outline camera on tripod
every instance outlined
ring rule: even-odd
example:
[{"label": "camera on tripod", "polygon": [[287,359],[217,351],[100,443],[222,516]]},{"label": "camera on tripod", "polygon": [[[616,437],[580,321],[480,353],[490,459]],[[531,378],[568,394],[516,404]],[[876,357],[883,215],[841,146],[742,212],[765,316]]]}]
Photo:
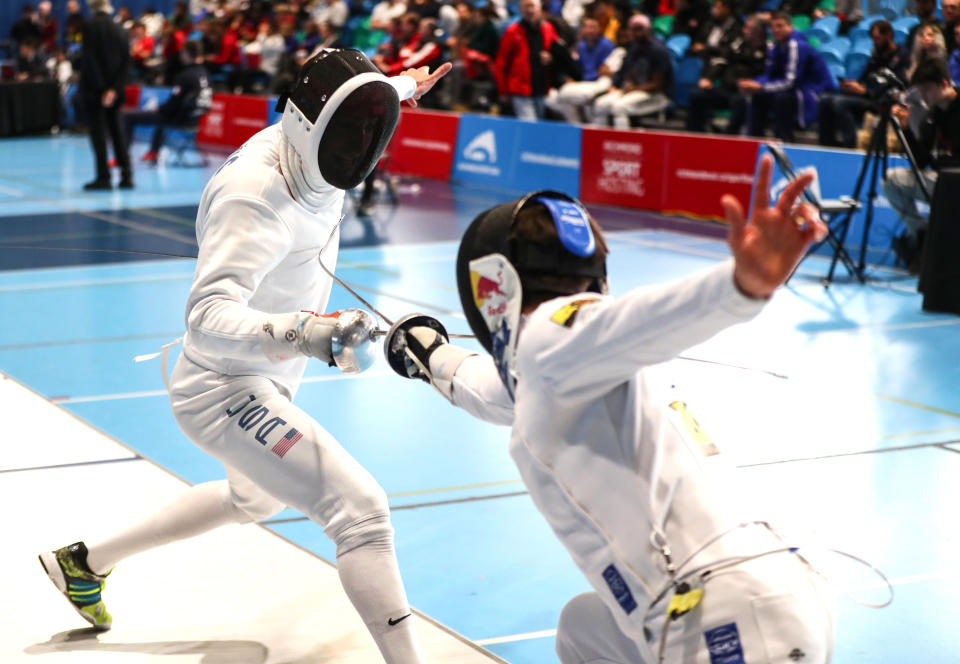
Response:
[{"label": "camera on tripod", "polygon": [[889,68],[881,68],[867,76],[865,85],[869,98],[883,107],[888,107],[901,102],[903,95],[907,88],[906,84]]}]

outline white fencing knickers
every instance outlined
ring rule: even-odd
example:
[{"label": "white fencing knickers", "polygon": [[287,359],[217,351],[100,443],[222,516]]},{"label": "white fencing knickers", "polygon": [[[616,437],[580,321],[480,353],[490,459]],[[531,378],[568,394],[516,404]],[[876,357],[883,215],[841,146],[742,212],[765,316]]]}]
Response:
[{"label": "white fencing knickers", "polygon": [[[663,660],[667,664],[805,664],[827,664],[833,653],[836,608],[833,596],[824,580],[817,576],[791,554],[777,554],[717,572],[704,586],[704,595],[700,605],[671,623]],[[636,644],[619,629],[611,612],[620,607],[608,607],[595,591],[574,597],[564,608],[558,628],[556,648],[562,664],[657,664],[644,658]],[[648,619],[648,652],[658,653],[667,602],[661,602]]]},{"label": "white fencing knickers", "polygon": [[299,408],[271,380],[257,376],[227,376],[204,369],[181,354],[171,375],[170,396],[173,413],[184,433],[199,447],[226,465],[234,504],[253,518],[262,519],[278,512],[285,506],[293,507],[324,527],[326,534],[341,547],[343,531],[366,520],[387,517],[389,512],[386,496],[372,475],[347,453],[339,443],[311,417]]}]

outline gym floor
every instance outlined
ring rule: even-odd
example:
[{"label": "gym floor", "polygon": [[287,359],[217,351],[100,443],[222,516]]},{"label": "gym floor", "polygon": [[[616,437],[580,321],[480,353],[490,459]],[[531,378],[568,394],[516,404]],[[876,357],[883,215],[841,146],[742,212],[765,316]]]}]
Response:
[{"label": "gym floor", "polygon": [[[0,609],[0,659],[4,662],[377,662],[377,651],[337,585],[332,546],[319,527],[291,509],[257,526],[231,527],[122,561],[110,577],[104,597],[115,619],[112,632],[93,634],[46,579],[34,556],[41,551],[110,532],[193,484],[224,477],[222,466],[183,438],[169,412],[158,361],[132,362],[182,334],[184,307],[194,265],[193,222],[201,190],[216,166],[137,168],[135,190],[88,194],[80,186],[92,177],[92,159],[86,138],[5,139],[0,164],[0,415],[5,442],[0,458],[0,492],[9,522],[0,555],[9,598]],[[834,663],[956,662],[957,595],[955,510],[960,491],[960,318],[922,313],[915,278],[895,269],[872,268],[863,286],[842,271],[828,289],[820,283],[828,262],[812,256],[755,321],[726,331],[655,371],[658,379],[682,389],[700,424],[740,468],[740,480],[755,498],[756,518],[766,518],[804,548],[841,594]],[[552,638],[564,602],[589,588],[532,504],[507,453],[508,430],[474,421],[421,383],[400,380],[381,360],[366,373],[347,377],[312,361],[297,398],[378,479],[390,497],[401,567],[429,662],[555,663]],[[382,197],[372,218],[358,218],[348,195],[337,273],[391,320],[418,310],[441,318],[450,332],[467,333],[452,276],[458,237],[475,214],[512,194],[402,178],[397,206]],[[610,282],[614,293],[688,274],[727,258],[721,225],[598,206],[590,209],[608,231]],[[891,580],[895,601],[880,611],[860,605],[885,603],[889,588],[870,568],[826,549],[840,550],[868,561]],[[329,308],[364,306],[336,285]]]}]

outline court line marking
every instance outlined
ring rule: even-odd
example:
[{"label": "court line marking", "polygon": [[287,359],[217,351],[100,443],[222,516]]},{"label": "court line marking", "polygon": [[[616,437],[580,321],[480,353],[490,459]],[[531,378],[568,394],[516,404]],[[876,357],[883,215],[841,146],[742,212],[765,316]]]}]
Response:
[{"label": "court line marking", "polygon": [[929,430],[885,435],[878,438],[882,440],[887,440],[899,438],[906,438],[923,435],[946,433],[960,431],[960,427],[952,427],[948,428]]},{"label": "court line marking", "polygon": [[70,462],[61,464],[5,469],[0,469],[0,474],[5,473],[26,472],[31,471],[56,469],[105,464],[134,461],[143,461],[144,457],[138,456],[116,458],[88,461]]},{"label": "court line marking", "polygon": [[960,413],[955,412],[915,402],[890,395],[874,392],[874,396],[883,399],[909,406],[930,412],[941,414],[956,418],[960,418]]},{"label": "court line marking", "polygon": [[950,452],[960,454],[960,450],[959,450],[949,445],[956,444],[956,441],[949,443],[942,443],[938,445],[942,450]]},{"label": "court line marking", "polygon": [[67,289],[86,288],[142,283],[150,283],[166,281],[185,281],[193,279],[193,272],[187,274],[149,275],[134,277],[113,277],[95,280],[91,279],[59,282],[39,283],[16,285],[0,286],[0,293],[17,293],[25,291],[33,291]]},{"label": "court line marking", "polygon": [[24,350],[48,347],[120,342],[153,339],[172,339],[182,335],[182,331],[173,332],[137,335],[131,335],[111,337],[105,337],[81,339],[74,339],[16,344],[0,344],[0,352],[15,350]]},{"label": "court line marking", "polygon": [[738,465],[737,468],[749,468],[773,465],[796,462],[813,461],[858,456],[891,452],[906,451],[918,449],[940,447],[947,444],[958,443],[960,440],[954,441],[933,442],[885,448],[839,453],[827,455],[794,458]]}]

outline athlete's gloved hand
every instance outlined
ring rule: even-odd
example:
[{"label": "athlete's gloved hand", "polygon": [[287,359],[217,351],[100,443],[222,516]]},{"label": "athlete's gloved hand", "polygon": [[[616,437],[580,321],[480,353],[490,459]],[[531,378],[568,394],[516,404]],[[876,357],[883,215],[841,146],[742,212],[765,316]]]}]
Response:
[{"label": "athlete's gloved hand", "polygon": [[397,321],[387,333],[384,350],[388,363],[397,374],[406,378],[420,379],[429,383],[447,399],[452,401],[452,386],[454,374],[462,361],[475,353],[449,344],[449,337],[443,325],[435,318],[421,314],[411,314]]},{"label": "athlete's gloved hand", "polygon": [[302,354],[317,358],[331,366],[336,366],[345,373],[358,373],[368,368],[374,363],[376,355],[375,349],[377,324],[376,319],[368,312],[358,309],[347,309],[329,314],[320,315],[310,312],[270,316],[262,323],[260,334],[261,347],[271,360],[282,361]]}]

